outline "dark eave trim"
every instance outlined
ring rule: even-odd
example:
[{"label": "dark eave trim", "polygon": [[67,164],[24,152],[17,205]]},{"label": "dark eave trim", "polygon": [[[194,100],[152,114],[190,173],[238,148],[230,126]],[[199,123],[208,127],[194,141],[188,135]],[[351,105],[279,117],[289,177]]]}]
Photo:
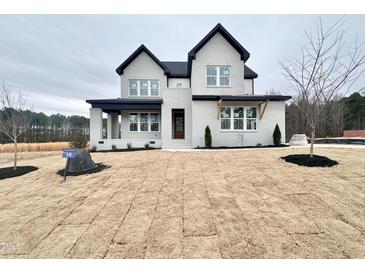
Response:
[{"label": "dark eave trim", "polygon": [[293,97],[291,96],[279,95],[253,95],[237,96],[233,96],[205,95],[193,95],[192,98],[193,101],[216,101],[220,100],[225,101],[265,101],[267,100],[272,101],[285,101],[289,100]]},{"label": "dark eave trim", "polygon": [[109,113],[110,112],[124,110],[161,110],[161,105],[163,101],[162,99],[95,99],[97,100],[91,99],[93,100],[86,100],[87,103],[91,104],[92,108],[101,108],[105,112]]},{"label": "dark eave trim", "polygon": [[213,37],[216,33],[220,33],[240,54],[241,56],[241,60],[247,61],[250,57],[250,53],[231,35],[219,22],[197,45],[188,53],[188,75],[192,74],[191,73],[191,70],[192,60],[195,59],[196,53]]},{"label": "dark eave trim", "polygon": [[124,71],[125,68],[135,59],[143,52],[147,52],[145,53],[150,57],[163,69],[165,74],[168,75],[170,73],[167,67],[150,51],[147,47],[142,44],[142,45],[135,50],[116,70],[116,73],[117,71],[118,75],[122,75]]}]

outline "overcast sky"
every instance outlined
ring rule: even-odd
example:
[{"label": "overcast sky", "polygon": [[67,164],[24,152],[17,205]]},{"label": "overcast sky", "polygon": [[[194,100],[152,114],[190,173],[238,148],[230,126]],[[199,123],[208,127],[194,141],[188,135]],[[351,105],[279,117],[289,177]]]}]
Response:
[{"label": "overcast sky", "polygon": [[[58,15],[0,15],[0,79],[4,79],[15,91],[20,90],[26,94],[35,111],[39,112],[88,115],[88,106],[85,99],[115,98],[120,96],[120,82],[115,70],[142,42],[162,61],[186,61],[188,52],[219,22],[252,54],[246,64],[259,74],[255,84],[255,93],[263,93],[273,89],[285,94],[291,94],[282,74],[278,62],[289,62],[299,55],[301,45],[305,43],[304,30],[313,31],[318,21],[319,15],[192,15]],[[356,16],[350,15],[345,17],[348,41],[353,40],[356,34],[360,41],[365,41],[365,15]],[[341,17],[324,15],[322,19],[325,25],[332,24]],[[362,77],[354,89],[365,86],[365,77]]]}]

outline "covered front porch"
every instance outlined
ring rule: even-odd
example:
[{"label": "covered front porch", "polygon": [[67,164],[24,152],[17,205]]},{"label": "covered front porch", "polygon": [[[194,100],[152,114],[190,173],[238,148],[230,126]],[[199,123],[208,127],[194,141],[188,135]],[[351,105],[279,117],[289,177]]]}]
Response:
[{"label": "covered front porch", "polygon": [[[162,99],[119,99],[109,99],[87,100],[86,102],[91,104],[90,113],[90,147],[99,150],[124,149],[130,147],[143,147],[147,146],[154,147],[161,147],[161,109]],[[106,119],[102,117],[106,115]]]}]

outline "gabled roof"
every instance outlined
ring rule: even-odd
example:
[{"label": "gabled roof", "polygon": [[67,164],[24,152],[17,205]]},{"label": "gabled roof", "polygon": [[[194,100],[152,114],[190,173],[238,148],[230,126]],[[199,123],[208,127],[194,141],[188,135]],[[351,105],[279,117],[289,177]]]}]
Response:
[{"label": "gabled roof", "polygon": [[[124,69],[136,58],[143,52],[144,52],[148,55],[163,69],[165,74],[169,77],[173,77],[180,78],[190,77],[191,71],[192,60],[195,59],[195,55],[216,33],[220,33],[241,55],[241,60],[247,61],[250,56],[249,52],[219,23],[188,53],[188,62],[178,61],[166,61],[162,62],[143,44],[134,51],[116,70],[119,75],[123,74]],[[259,77],[255,72],[245,65],[244,68],[244,74],[245,79],[251,79]]]},{"label": "gabled roof", "polygon": [[192,60],[195,59],[196,53],[212,38],[215,34],[219,33],[241,54],[241,60],[247,61],[250,57],[250,53],[231,35],[219,22],[197,45],[188,53],[188,73],[190,76],[191,70]]},{"label": "gabled roof", "polygon": [[116,70],[116,71],[119,75],[123,74],[124,69],[136,58],[143,52],[144,52],[148,55],[164,70],[165,74],[169,74],[169,70],[146,46],[142,44],[142,45],[135,50]]}]

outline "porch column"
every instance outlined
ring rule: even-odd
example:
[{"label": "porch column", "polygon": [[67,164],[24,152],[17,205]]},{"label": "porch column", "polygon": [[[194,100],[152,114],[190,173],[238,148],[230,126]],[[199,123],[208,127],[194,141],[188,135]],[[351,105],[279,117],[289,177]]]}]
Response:
[{"label": "porch column", "polygon": [[90,143],[92,146],[97,145],[100,140],[102,140],[102,109],[98,108],[90,108]]},{"label": "porch column", "polygon": [[117,113],[111,113],[111,126],[112,124],[111,131],[111,135],[113,139],[119,139],[119,114]]},{"label": "porch column", "polygon": [[111,114],[108,113],[107,116],[107,139],[112,139],[112,119]]}]

